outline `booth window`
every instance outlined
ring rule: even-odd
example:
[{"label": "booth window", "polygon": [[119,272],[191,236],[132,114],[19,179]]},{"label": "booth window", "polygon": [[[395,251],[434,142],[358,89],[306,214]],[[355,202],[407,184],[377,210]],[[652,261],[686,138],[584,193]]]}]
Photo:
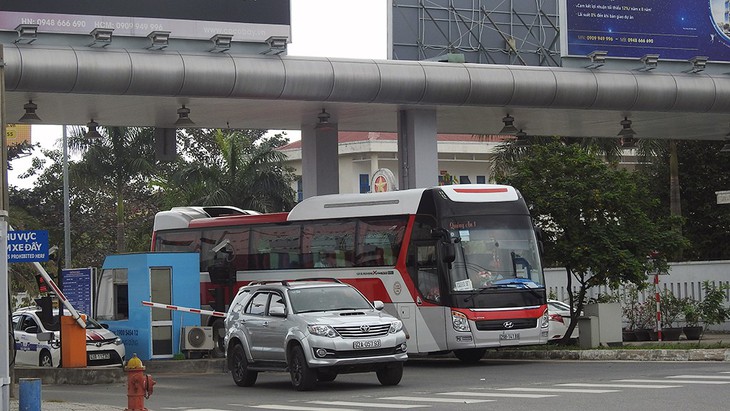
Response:
[{"label": "booth window", "polygon": [[[101,300],[97,301],[97,319],[102,320],[124,320],[129,318],[128,287],[128,269],[117,268],[119,269],[103,269],[99,284],[99,295],[113,295],[112,301],[106,300]],[[105,292],[101,292],[103,288]]]}]

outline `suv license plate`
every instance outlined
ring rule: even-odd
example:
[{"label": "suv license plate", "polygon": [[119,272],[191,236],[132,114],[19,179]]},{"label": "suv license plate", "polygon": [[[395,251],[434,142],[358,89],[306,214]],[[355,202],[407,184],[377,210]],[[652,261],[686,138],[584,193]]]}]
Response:
[{"label": "suv license plate", "polygon": [[93,353],[89,354],[89,359],[92,360],[106,360],[111,358],[111,355],[108,353]]},{"label": "suv license plate", "polygon": [[520,334],[518,333],[502,333],[504,334],[500,334],[499,339],[501,341],[508,340],[506,341],[519,340],[520,338]]},{"label": "suv license plate", "polygon": [[362,349],[379,348],[381,345],[381,340],[364,340],[362,341],[354,341],[353,344],[353,348],[356,349]]}]

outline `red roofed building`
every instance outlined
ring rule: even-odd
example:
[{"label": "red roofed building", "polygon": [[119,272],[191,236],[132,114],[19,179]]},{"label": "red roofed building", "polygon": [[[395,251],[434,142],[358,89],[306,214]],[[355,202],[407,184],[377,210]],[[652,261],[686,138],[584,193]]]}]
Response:
[{"label": "red roofed building", "polygon": [[[369,192],[373,175],[380,169],[387,169],[392,172],[397,183],[399,174],[397,139],[396,133],[366,132],[340,132],[338,137],[339,169],[339,193],[356,193]],[[438,155],[439,183],[484,183],[490,180],[493,153],[496,146],[509,137],[492,135],[480,136],[465,134],[438,134]],[[289,159],[287,164],[295,169],[298,176],[302,176],[302,158],[301,141],[296,141],[279,148]],[[297,190],[301,198],[301,180],[299,180]]]}]

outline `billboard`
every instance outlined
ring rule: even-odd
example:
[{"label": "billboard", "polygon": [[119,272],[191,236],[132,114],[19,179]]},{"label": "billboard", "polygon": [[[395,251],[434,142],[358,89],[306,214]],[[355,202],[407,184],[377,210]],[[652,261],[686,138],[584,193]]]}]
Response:
[{"label": "billboard", "polygon": [[560,66],[558,19],[558,0],[509,1],[499,0],[390,0],[391,9],[390,45],[392,49],[390,58],[397,60],[442,60],[449,54],[461,54],[467,63],[508,64],[539,66]]},{"label": "billboard", "polygon": [[723,0],[573,0],[562,0],[561,9],[562,56],[586,56],[595,50],[606,50],[609,58],[639,58],[647,54],[658,54],[661,60],[688,60],[696,56],[705,56],[714,62],[730,62],[730,3]]},{"label": "billboard", "polygon": [[14,31],[19,24],[36,24],[40,33],[89,34],[94,28],[105,28],[114,29],[113,35],[120,35],[146,37],[151,31],[171,31],[171,37],[189,39],[209,39],[216,34],[232,34],[235,41],[264,41],[271,36],[290,36],[290,0],[123,0],[3,0],[0,4],[0,31]]}]

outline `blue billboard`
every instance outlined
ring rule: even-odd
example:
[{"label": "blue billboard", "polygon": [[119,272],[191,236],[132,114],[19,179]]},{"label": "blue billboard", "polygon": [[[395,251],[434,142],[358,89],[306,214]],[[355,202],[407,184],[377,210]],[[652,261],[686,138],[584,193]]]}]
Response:
[{"label": "blue billboard", "polygon": [[563,0],[562,19],[562,33],[563,37],[562,52],[563,56],[586,56],[596,50],[608,51],[608,58],[639,58],[647,54],[658,54],[661,60],[687,60],[697,56],[705,56],[714,62],[730,62],[730,2],[720,0]]}]

